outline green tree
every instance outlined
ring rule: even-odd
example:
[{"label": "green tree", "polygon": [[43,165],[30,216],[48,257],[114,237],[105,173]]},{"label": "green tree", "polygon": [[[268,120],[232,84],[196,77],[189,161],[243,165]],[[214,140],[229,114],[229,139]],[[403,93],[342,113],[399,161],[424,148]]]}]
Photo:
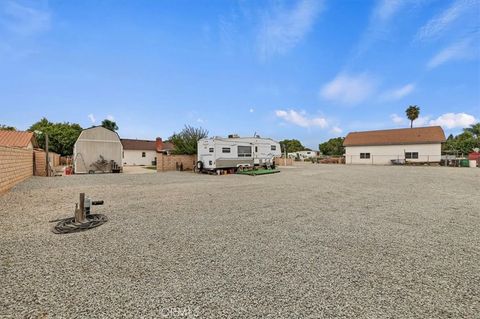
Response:
[{"label": "green tree", "polygon": [[79,124],[66,122],[62,123],[53,123],[44,118],[41,119],[41,120],[33,124],[28,130],[32,132],[37,131],[37,140],[41,148],[45,148],[45,134],[48,134],[49,140],[49,151],[57,153],[61,155],[73,155],[73,148],[76,141],[82,130],[82,128]]},{"label": "green tree", "polygon": [[470,125],[470,127],[464,129],[464,132],[468,132],[472,134],[476,139],[480,138],[480,122],[475,124]]},{"label": "green tree", "polygon": [[344,154],[344,149],[343,145],[344,139],[343,137],[336,137],[338,138],[334,138],[330,139],[326,142],[319,144],[319,148],[320,152],[324,155],[335,156],[340,156]]},{"label": "green tree", "polygon": [[208,131],[202,128],[196,128],[186,125],[182,131],[178,134],[174,133],[169,140],[175,146],[173,153],[176,154],[192,155],[197,154],[197,146],[200,139],[208,137]]},{"label": "green tree", "polygon": [[411,128],[413,128],[413,121],[417,119],[419,117],[420,111],[420,107],[419,107],[416,105],[411,105],[405,110],[407,118],[411,121]]},{"label": "green tree", "polygon": [[443,146],[443,151],[448,153],[461,154],[467,154],[471,152],[476,148],[480,148],[480,135],[477,135],[477,131],[474,130],[479,127],[475,124],[468,128],[464,129],[464,132],[454,137],[451,135],[447,138],[446,142]]},{"label": "green tree", "polygon": [[101,126],[107,129],[115,132],[119,129],[118,125],[114,121],[107,119],[106,119],[102,121]]},{"label": "green tree", "polygon": [[16,128],[12,126],[2,125],[0,123],[0,130],[15,131],[16,131]]},{"label": "green tree", "polygon": [[306,149],[299,140],[295,139],[286,139],[279,142],[279,143],[281,147],[282,153],[284,153],[286,148],[286,152],[296,152],[306,150]]}]

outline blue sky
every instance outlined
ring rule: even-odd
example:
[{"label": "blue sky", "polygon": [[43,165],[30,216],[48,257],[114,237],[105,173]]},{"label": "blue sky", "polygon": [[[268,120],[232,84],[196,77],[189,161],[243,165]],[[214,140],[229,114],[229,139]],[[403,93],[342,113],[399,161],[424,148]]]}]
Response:
[{"label": "blue sky", "polygon": [[313,148],[330,137],[343,136],[350,131],[404,127],[409,125],[404,115],[405,108],[412,103],[421,106],[421,117],[415,125],[442,125],[447,133],[455,133],[480,119],[480,0],[390,0],[369,1],[357,0],[240,1],[214,0],[209,1],[93,0],[72,1],[62,0],[0,0],[0,123],[25,129],[43,116],[52,121],[70,121],[88,127],[108,117],[118,122],[121,137],[138,138],[168,137],[186,124],[205,127],[213,135],[239,134],[249,136],[255,133],[279,139],[296,138]]}]

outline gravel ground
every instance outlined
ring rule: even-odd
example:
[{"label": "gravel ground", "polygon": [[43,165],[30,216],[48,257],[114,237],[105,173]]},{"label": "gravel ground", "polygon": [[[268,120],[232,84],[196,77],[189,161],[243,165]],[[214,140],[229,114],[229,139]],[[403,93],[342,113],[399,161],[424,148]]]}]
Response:
[{"label": "gravel ground", "polygon": [[[297,168],[284,169],[278,174],[259,176],[212,176],[178,172],[134,175],[118,174],[29,179],[0,197],[0,318],[184,318],[188,317],[213,318],[478,318],[480,308],[480,169],[429,167],[405,167],[321,165],[308,164]],[[106,202],[95,211],[109,216],[109,222],[101,227],[77,234],[57,235],[52,233],[50,220],[70,216],[80,191]]]}]

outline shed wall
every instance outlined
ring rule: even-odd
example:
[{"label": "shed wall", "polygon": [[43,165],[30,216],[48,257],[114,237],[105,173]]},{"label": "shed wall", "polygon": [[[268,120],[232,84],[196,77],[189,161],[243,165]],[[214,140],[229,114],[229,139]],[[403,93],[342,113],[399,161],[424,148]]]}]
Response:
[{"label": "shed wall", "polygon": [[74,159],[75,173],[87,173],[91,170],[95,170],[93,163],[99,160],[101,155],[106,161],[116,161],[117,165],[122,166],[122,155],[123,147],[117,134],[101,127],[98,127],[82,131],[74,147]]},{"label": "shed wall", "polygon": [[[373,164],[382,165],[391,164],[391,160],[398,160],[396,159],[405,160],[405,152],[418,152],[418,159],[407,159],[407,161],[418,162],[439,162],[441,159],[441,143],[437,143],[435,144],[423,144],[401,145],[364,146],[347,146],[345,149],[345,158],[346,164]],[[360,158],[360,153],[370,153],[370,159],[364,159]]]}]

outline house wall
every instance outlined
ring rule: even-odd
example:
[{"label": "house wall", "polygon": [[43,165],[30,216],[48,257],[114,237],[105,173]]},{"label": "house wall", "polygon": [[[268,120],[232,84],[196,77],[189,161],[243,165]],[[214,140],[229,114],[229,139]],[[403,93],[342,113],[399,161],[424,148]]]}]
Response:
[{"label": "house wall", "polygon": [[117,134],[102,127],[94,127],[96,128],[87,129],[82,132],[76,142],[74,148],[74,163],[75,173],[87,173],[91,170],[95,170],[95,168],[92,164],[99,160],[101,154],[106,161],[115,161],[119,166],[123,166],[122,157],[123,146]]},{"label": "house wall", "polygon": [[[152,165],[152,161],[156,161],[155,160],[157,156],[157,152],[153,150],[123,150],[123,164],[126,165],[144,165],[148,166]],[[145,152],[146,157],[142,157],[142,152]]]},{"label": "house wall", "polygon": [[[418,162],[439,162],[441,159],[441,143],[437,143],[433,144],[423,144],[401,145],[364,146],[349,146],[345,147],[345,158],[346,164],[373,164],[382,165],[391,164],[391,160],[397,160],[395,159],[405,160],[405,152],[418,152],[420,158],[416,159],[407,159],[407,161]],[[370,153],[370,159],[360,159],[360,153]]]},{"label": "house wall", "polygon": [[183,170],[193,170],[195,166],[197,159],[197,155],[166,155],[158,152],[157,157],[157,172],[175,171],[178,162],[178,165],[183,164]]},{"label": "house wall", "polygon": [[16,148],[4,147],[0,147],[0,193],[7,191],[18,183],[28,178],[33,175],[33,151],[31,150]]}]

